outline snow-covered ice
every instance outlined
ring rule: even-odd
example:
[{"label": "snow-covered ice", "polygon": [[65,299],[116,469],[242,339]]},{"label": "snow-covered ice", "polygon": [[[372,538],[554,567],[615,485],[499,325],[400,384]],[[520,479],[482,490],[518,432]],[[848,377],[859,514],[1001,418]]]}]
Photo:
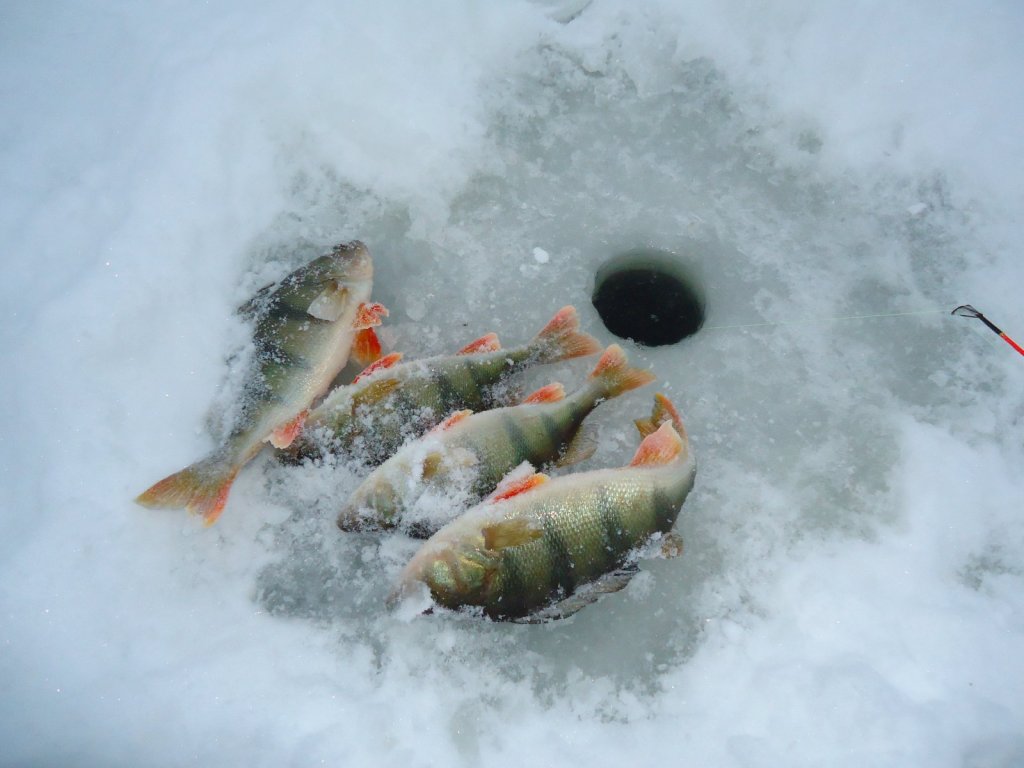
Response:
[{"label": "snow-covered ice", "polygon": [[[0,765],[490,765],[941,766],[1002,767],[1024,762],[1024,360],[976,321],[948,315],[968,301],[1020,339],[1024,184],[1022,10],[1018,3],[912,0],[906,3],[517,1],[451,3],[10,4],[0,25],[0,234],[4,255],[0,566]],[[282,467],[263,455],[241,474],[220,522],[209,530],[181,512],[138,508],[134,495],[208,450],[245,348],[246,330],[233,310],[261,286],[334,243],[360,237],[376,255],[376,298],[393,310],[381,338],[410,357],[451,352],[492,329],[508,344],[524,342],[563,304],[576,304],[588,331],[611,343],[588,299],[599,264],[636,246],[676,252],[699,272],[708,304],[705,329],[674,347],[629,349],[681,408],[699,459],[698,484],[679,517],[684,556],[644,562],[641,579],[567,621],[533,627],[388,611],[382,600],[417,543],[400,536],[342,534],[333,525],[339,502],[360,478],[352,465]],[[587,467],[627,462],[637,444],[630,420],[650,412],[650,387],[601,406],[601,447]],[[576,361],[539,370],[527,384],[580,381],[588,364]]]}]

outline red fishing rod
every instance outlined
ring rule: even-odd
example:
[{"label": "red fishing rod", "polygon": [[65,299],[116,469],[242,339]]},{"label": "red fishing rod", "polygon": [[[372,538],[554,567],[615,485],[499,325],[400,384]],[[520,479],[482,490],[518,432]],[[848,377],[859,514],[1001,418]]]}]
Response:
[{"label": "red fishing rod", "polygon": [[969,304],[965,304],[957,307],[950,313],[953,315],[979,319],[990,329],[1004,340],[1020,354],[1024,356],[1024,349],[998,327],[989,320],[979,311]]}]

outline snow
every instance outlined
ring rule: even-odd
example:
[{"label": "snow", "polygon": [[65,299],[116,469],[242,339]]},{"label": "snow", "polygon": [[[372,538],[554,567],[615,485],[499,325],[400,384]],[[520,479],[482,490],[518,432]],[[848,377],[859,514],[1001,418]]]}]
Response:
[{"label": "snow", "polygon": [[[726,766],[1010,766],[1024,763],[1024,479],[1024,361],[977,321],[947,314],[969,301],[1017,339],[1024,335],[1019,303],[1022,182],[1021,8],[1015,3],[612,2],[448,3],[90,4],[11,5],[0,28],[0,235],[5,246],[2,489],[0,499],[0,765],[458,765],[687,763]],[[410,357],[451,352],[493,329],[506,345],[524,342],[563,304],[576,304],[588,331],[611,343],[589,301],[595,270],[612,255],[640,246],[678,253],[704,282],[708,316],[703,331],[674,347],[628,350],[680,407],[699,460],[697,486],[680,515],[683,557],[643,562],[643,578],[565,622],[533,627],[388,611],[383,600],[417,544],[403,537],[340,533],[332,524],[339,504],[360,479],[356,465],[280,467],[264,454],[241,474],[222,519],[210,530],[179,512],[141,509],[130,500],[153,481],[201,456],[229,399],[247,331],[233,310],[258,288],[331,245],[359,236],[376,256],[376,298],[392,310],[381,338]],[[624,464],[636,448],[630,420],[650,412],[650,387],[600,408],[601,447],[587,467]],[[589,364],[581,360],[540,370],[529,384],[580,382]]]}]

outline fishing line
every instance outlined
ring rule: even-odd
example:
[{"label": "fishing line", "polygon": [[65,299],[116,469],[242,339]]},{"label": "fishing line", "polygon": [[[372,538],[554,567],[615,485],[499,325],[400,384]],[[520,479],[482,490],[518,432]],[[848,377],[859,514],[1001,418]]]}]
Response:
[{"label": "fishing line", "polygon": [[929,309],[907,312],[867,314],[863,315],[837,316],[813,318],[805,318],[800,320],[731,325],[705,325],[702,330],[720,330],[803,325],[812,323],[881,318],[903,317],[945,313],[946,309]]},{"label": "fishing line", "polygon": [[[865,314],[861,315],[838,316],[790,321],[772,322],[730,325],[720,325],[704,326],[704,330],[726,330],[803,325],[813,323],[871,319],[919,316],[945,313],[946,309],[928,309],[905,312]],[[956,306],[950,314],[956,316],[977,319],[1002,339],[1024,357],[1024,348],[993,323],[981,312],[969,304]]]}]

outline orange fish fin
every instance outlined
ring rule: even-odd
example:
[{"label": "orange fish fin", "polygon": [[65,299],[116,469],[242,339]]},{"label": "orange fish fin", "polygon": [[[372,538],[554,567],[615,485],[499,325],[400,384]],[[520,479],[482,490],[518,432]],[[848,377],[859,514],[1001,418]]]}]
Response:
[{"label": "orange fish fin", "polygon": [[398,352],[394,352],[380,358],[366,367],[353,379],[352,384],[356,383],[361,379],[366,377],[379,370],[390,368],[397,364],[403,358],[403,354]]},{"label": "orange fish fin", "polygon": [[491,332],[470,343],[458,351],[456,355],[466,355],[497,351],[501,349],[501,343],[496,333]]},{"label": "orange fish fin", "polygon": [[267,439],[275,448],[280,449],[287,448],[294,440],[301,430],[309,411],[308,409],[301,412],[287,422],[277,427],[270,435]]},{"label": "orange fish fin", "polygon": [[221,457],[212,457],[200,461],[156,483],[137,497],[135,501],[141,505],[152,508],[186,508],[190,513],[203,515],[206,525],[212,525],[222,512],[226,504],[230,489],[241,467]]},{"label": "orange fish fin", "polygon": [[685,453],[687,446],[683,439],[677,434],[671,422],[665,422],[659,429],[644,438],[629,466],[650,466],[663,465],[673,462],[676,458]]},{"label": "orange fish fin", "polygon": [[604,352],[588,378],[601,382],[605,397],[611,398],[645,385],[655,380],[655,375],[647,370],[630,367],[623,349],[617,344],[612,344]]},{"label": "orange fish fin", "polygon": [[488,500],[492,502],[503,501],[526,492],[551,480],[545,473],[533,473],[525,476],[519,476],[507,477],[501,481]]},{"label": "orange fish fin", "polygon": [[564,399],[566,394],[563,384],[555,382],[540,388],[522,400],[523,404],[531,403],[535,404],[544,403],[558,402]]},{"label": "orange fish fin", "polygon": [[685,436],[685,430],[678,412],[674,405],[664,394],[659,393],[655,395],[655,404],[650,417],[638,419],[634,422],[642,437],[646,437],[656,431],[665,421],[671,421],[679,436]]},{"label": "orange fish fin", "polygon": [[381,356],[382,348],[379,340],[372,328],[364,328],[356,333],[352,346],[352,355],[356,361],[366,365],[377,361]]},{"label": "orange fish fin", "polygon": [[377,303],[364,303],[359,304],[353,324],[353,328],[358,329],[365,329],[374,327],[380,325],[383,318],[388,316],[389,312],[383,304]]},{"label": "orange fish fin", "polygon": [[573,358],[595,354],[601,350],[599,342],[591,336],[580,331],[579,319],[576,309],[572,306],[567,306],[560,309],[529,345],[540,363],[550,363]]},{"label": "orange fish fin", "polygon": [[473,414],[473,410],[461,410],[452,413],[432,429],[430,433],[439,433],[449,429],[469,416]]},{"label": "orange fish fin", "polygon": [[512,520],[499,521],[483,527],[481,531],[484,541],[484,548],[492,552],[511,547],[523,545],[540,538],[543,534],[543,529],[535,525],[532,521],[520,518]]}]

